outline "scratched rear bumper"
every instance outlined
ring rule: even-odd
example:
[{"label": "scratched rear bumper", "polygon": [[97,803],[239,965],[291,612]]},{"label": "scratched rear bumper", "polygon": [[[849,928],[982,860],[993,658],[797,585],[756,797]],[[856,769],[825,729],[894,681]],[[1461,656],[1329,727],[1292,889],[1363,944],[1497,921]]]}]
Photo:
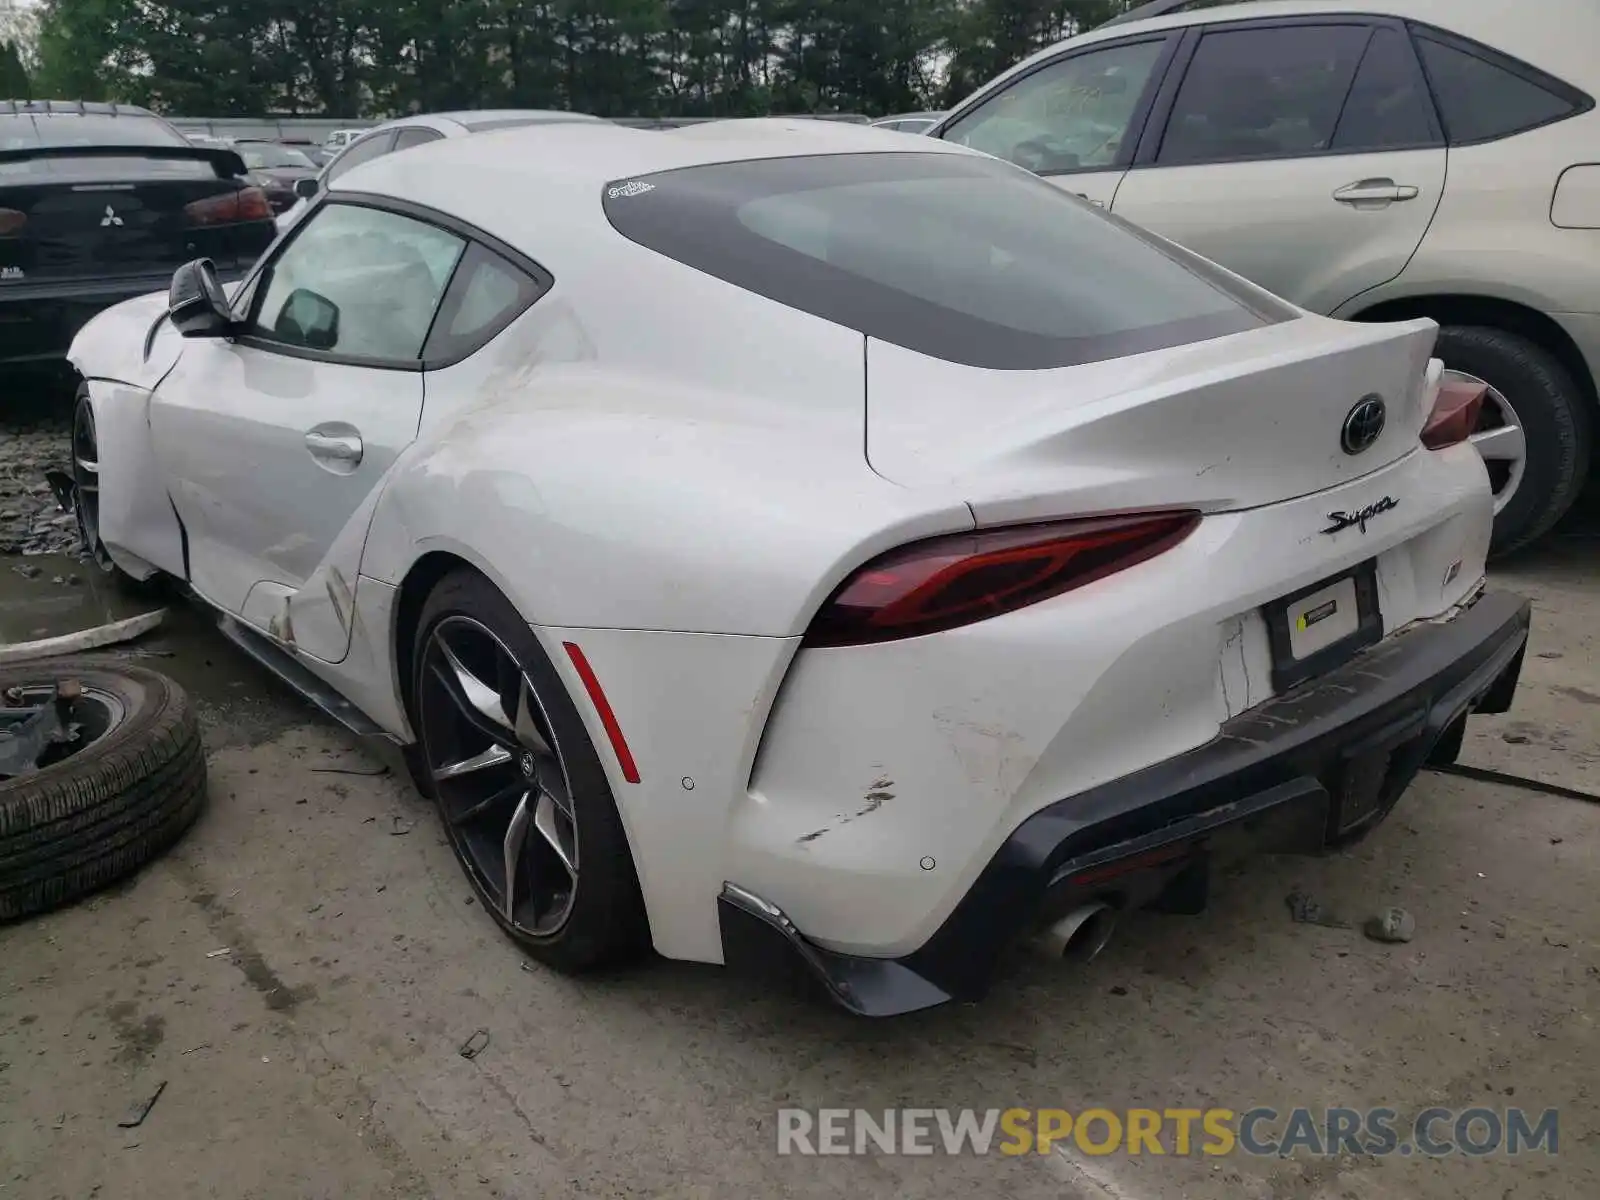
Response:
[{"label": "scratched rear bumper", "polygon": [[1448,621],[1420,624],[1369,648],[1344,665],[1230,721],[1212,743],[1036,812],[1011,834],[933,937],[914,952],[896,959],[844,954],[816,945],[781,909],[762,898],[757,881],[730,881],[718,901],[724,961],[731,969],[800,981],[857,1014],[883,1017],[986,994],[1007,945],[1091,899],[1128,907],[1151,903],[1190,912],[1203,904],[1207,869],[1218,857],[1242,849],[1307,850],[1359,834],[1382,820],[1430,757],[1453,758],[1467,716],[1508,711],[1520,676],[1529,630],[1530,604],[1510,593],[1489,593]]}]

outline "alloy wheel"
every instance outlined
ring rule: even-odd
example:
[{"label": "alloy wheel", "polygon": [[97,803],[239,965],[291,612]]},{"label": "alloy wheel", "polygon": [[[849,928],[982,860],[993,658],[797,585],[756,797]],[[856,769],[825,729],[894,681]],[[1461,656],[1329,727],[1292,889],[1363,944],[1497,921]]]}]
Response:
[{"label": "alloy wheel", "polygon": [[97,436],[93,407],[88,394],[79,397],[74,414],[71,439],[73,478],[76,493],[74,509],[84,550],[102,570],[111,571],[113,564],[99,536],[100,493]]},{"label": "alloy wheel", "polygon": [[1497,518],[1511,502],[1525,475],[1528,457],[1526,435],[1520,419],[1503,393],[1482,379],[1464,372],[1446,371],[1447,378],[1487,388],[1487,395],[1477,428],[1469,439],[1483,458],[1489,474],[1494,498],[1494,513]]},{"label": "alloy wheel", "polygon": [[480,621],[457,614],[439,619],[427,637],[418,670],[417,713],[425,765],[450,836],[480,892],[515,932],[543,940],[559,933],[571,915],[579,878],[579,838],[568,771],[549,719],[522,665],[502,640]]}]

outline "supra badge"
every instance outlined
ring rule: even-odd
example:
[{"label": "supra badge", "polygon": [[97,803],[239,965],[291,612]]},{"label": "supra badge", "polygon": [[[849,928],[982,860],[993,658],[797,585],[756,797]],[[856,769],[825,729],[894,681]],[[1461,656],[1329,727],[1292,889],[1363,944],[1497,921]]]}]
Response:
[{"label": "supra badge", "polygon": [[1335,511],[1328,514],[1329,526],[1320,531],[1326,535],[1332,535],[1352,527],[1358,527],[1364,535],[1369,521],[1398,507],[1398,501],[1392,497],[1386,496],[1356,512]]}]

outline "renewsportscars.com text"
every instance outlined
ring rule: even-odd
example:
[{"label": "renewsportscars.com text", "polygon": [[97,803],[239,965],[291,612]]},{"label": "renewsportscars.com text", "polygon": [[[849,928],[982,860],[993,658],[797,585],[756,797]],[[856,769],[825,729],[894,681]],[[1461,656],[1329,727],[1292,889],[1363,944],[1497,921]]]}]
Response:
[{"label": "renewsportscars.com text", "polygon": [[1347,1107],[1276,1109],[1258,1106],[1241,1112],[1229,1109],[1022,1109],[782,1109],[778,1111],[777,1150],[780,1155],[1005,1155],[1050,1154],[1058,1148],[1085,1155],[1330,1156],[1344,1154],[1410,1157],[1558,1154],[1558,1110],[1432,1108],[1408,1117],[1391,1108],[1356,1109]]}]

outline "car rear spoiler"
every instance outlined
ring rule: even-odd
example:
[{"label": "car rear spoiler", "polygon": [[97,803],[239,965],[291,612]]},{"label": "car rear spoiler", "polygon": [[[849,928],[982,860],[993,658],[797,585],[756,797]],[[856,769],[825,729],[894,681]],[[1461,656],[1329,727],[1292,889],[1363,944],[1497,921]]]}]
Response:
[{"label": "car rear spoiler", "polygon": [[165,160],[210,162],[221,178],[247,175],[247,166],[235,150],[195,146],[119,145],[92,145],[88,146],[42,146],[0,150],[0,165],[44,159],[93,158],[141,158]]}]

